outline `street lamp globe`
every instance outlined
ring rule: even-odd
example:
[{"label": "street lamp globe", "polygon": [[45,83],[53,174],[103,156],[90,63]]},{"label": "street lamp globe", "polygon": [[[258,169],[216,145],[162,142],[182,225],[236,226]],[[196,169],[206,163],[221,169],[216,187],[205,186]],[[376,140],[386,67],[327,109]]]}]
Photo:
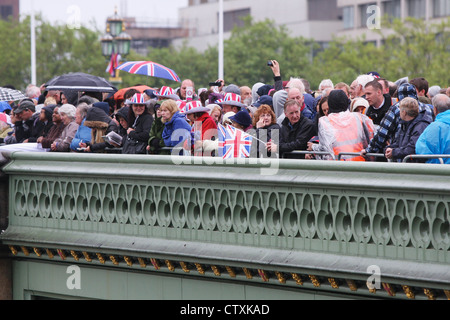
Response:
[{"label": "street lamp globe", "polygon": [[118,14],[116,9],[114,16],[107,19],[107,22],[110,27],[110,32],[113,37],[117,37],[122,31],[124,23],[124,21]]},{"label": "street lamp globe", "polygon": [[120,55],[125,56],[129,54],[130,52],[131,43],[132,37],[124,31],[123,30],[116,39],[117,49],[117,51]]},{"label": "street lamp globe", "polygon": [[102,52],[103,56],[109,57],[113,53],[114,47],[114,38],[108,33],[102,36],[101,43]]}]

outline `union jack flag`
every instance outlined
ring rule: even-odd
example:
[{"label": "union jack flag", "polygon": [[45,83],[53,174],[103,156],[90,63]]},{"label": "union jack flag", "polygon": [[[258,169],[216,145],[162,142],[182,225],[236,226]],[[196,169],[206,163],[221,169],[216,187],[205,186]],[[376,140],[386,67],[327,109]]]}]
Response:
[{"label": "union jack flag", "polygon": [[223,159],[238,158],[250,158],[250,151],[252,143],[252,136],[246,133],[231,126],[224,127],[223,125],[219,124],[218,128],[219,138],[219,154]]},{"label": "union jack flag", "polygon": [[116,53],[112,53],[110,61],[106,70],[112,77],[115,77],[116,74],[116,70],[119,64],[120,59],[121,61],[121,57],[120,55]]}]

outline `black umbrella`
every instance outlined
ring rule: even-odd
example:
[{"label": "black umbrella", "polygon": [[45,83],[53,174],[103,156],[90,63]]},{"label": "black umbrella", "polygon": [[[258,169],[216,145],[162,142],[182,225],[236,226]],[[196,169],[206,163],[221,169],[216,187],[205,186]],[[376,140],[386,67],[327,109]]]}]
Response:
[{"label": "black umbrella", "polygon": [[112,84],[105,79],[101,77],[91,75],[84,73],[79,72],[75,73],[70,73],[55,77],[46,84],[46,89],[50,91],[51,90],[56,90],[60,91],[65,90],[72,90],[80,92],[97,92],[114,93],[118,90]]}]

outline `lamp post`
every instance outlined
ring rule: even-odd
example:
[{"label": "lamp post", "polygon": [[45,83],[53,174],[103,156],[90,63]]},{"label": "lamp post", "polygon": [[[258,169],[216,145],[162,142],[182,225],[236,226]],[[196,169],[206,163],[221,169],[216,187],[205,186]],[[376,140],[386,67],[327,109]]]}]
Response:
[{"label": "lamp post", "polygon": [[36,33],[35,28],[36,24],[35,19],[34,0],[32,0],[31,3],[31,20],[30,24],[31,46],[31,83],[35,85],[37,85],[36,74]]},{"label": "lamp post", "polygon": [[[125,32],[126,28],[125,27],[124,19],[119,16],[116,7],[114,16],[107,19],[107,27],[106,34],[101,38],[102,53],[105,57],[109,59],[110,63],[118,63],[119,57],[124,57],[130,53],[131,42],[132,38],[130,35]],[[119,70],[114,70],[117,65],[113,65],[109,67],[113,69],[114,73],[114,77],[110,77],[110,82],[117,85],[123,82],[119,75]]]},{"label": "lamp post", "polygon": [[218,65],[219,65],[218,75],[219,79],[224,79],[224,7],[223,0],[219,0],[219,61]]}]

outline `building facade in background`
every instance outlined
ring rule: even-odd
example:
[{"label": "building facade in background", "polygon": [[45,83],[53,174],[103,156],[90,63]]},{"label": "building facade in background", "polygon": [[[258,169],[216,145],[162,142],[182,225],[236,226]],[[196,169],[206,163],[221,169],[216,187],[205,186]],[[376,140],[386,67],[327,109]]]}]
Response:
[{"label": "building facade in background", "polygon": [[[381,38],[379,34],[371,30],[368,26],[373,26],[374,11],[367,12],[376,6],[378,14],[382,16],[386,14],[394,18],[404,19],[409,16],[424,19],[431,22],[437,22],[441,19],[450,17],[450,0],[295,0],[280,0],[276,1],[268,0],[224,0],[224,22],[225,40],[229,37],[234,26],[242,25],[241,18],[251,14],[255,22],[267,19],[273,20],[277,25],[285,25],[293,37],[301,36],[317,41],[324,48],[335,36],[339,37],[358,38],[365,34],[366,41],[380,44]],[[188,37],[174,41],[174,45],[181,45],[184,41],[201,51],[218,44],[219,0],[189,0],[188,7],[179,10],[180,25],[187,30]],[[389,30],[382,30],[384,34],[389,34]]]},{"label": "building facade in background", "polygon": [[[301,36],[313,39],[320,43],[326,43],[331,41],[333,31],[342,26],[342,9],[337,7],[337,0],[280,0],[276,1],[270,0],[224,0],[224,33],[225,39],[229,37],[234,26],[242,25],[242,18],[251,15],[256,22],[268,19],[272,20],[278,25],[283,25],[287,27],[293,37]],[[203,52],[209,46],[214,46],[218,44],[219,21],[219,0],[190,0],[188,7],[179,10],[179,17],[181,26],[188,31],[188,38],[175,40],[175,44],[181,45],[187,39],[188,46],[192,46]]]},{"label": "building facade in background", "polygon": [[15,19],[19,19],[19,16],[20,0],[0,0],[0,19],[6,20],[10,17],[12,17]]},{"label": "building facade in background", "polygon": [[167,24],[166,25],[147,23],[137,20],[133,17],[125,17],[124,20],[127,32],[132,38],[131,44],[131,48],[139,54],[145,56],[149,54],[152,48],[165,48],[172,45],[173,40],[183,38],[188,36],[187,30],[186,30],[181,27]]},{"label": "building facade in background", "polygon": [[[351,38],[366,36],[366,41],[368,41],[380,44],[381,38],[379,34],[371,30],[373,23],[373,15],[376,13],[371,9],[375,7],[378,9],[381,16],[388,16],[393,19],[398,18],[403,20],[407,17],[412,17],[424,20],[431,23],[437,22],[450,16],[450,0],[338,0],[337,5],[342,11],[343,18],[341,27],[338,31],[336,35]],[[385,34],[389,32],[388,30],[382,30]]]}]

